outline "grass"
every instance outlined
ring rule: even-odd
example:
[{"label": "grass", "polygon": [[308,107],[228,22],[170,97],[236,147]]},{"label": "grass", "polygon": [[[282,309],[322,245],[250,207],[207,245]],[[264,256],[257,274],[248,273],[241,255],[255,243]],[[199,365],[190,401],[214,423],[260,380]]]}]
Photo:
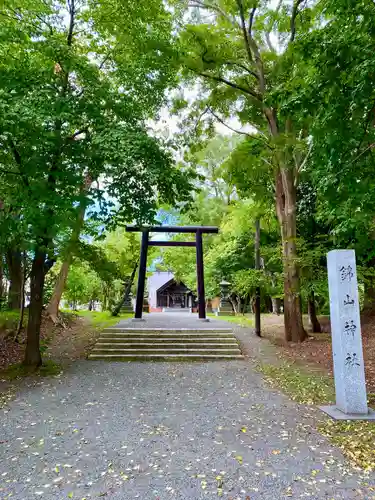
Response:
[{"label": "grass", "polygon": [[218,320],[220,320],[230,322],[245,327],[250,327],[254,326],[254,323],[252,319],[247,316],[242,315],[230,316],[232,315],[224,316],[216,316],[213,314],[208,314],[208,316],[213,317]]},{"label": "grass", "polygon": [[[20,310],[3,310],[5,311],[0,311],[0,330],[13,330],[17,327],[19,319],[20,314]],[[28,312],[29,311],[25,310],[24,323],[27,321],[27,316]]]},{"label": "grass", "polygon": [[116,324],[123,319],[127,319],[133,316],[132,314],[121,314],[115,317],[113,317],[109,311],[101,311],[103,312],[95,311],[80,310],[73,313],[76,315],[88,319],[92,326],[98,329],[102,329],[110,327]]},{"label": "grass", "polygon": [[373,422],[357,421],[343,421],[339,422],[332,420],[327,420],[318,427],[319,431],[326,436],[335,444],[340,447],[343,452],[348,458],[352,462],[357,465],[366,470],[375,470],[375,450],[374,446],[375,440],[375,427]]},{"label": "grass", "polygon": [[294,400],[306,404],[322,404],[334,401],[334,389],[332,379],[326,375],[311,373],[302,367],[300,367],[294,363],[292,364],[284,363],[279,366],[264,364],[258,366],[259,370],[264,374],[267,381],[272,385],[276,385],[280,388]]},{"label": "grass", "polygon": [[[279,366],[263,364],[258,367],[270,384],[280,388],[294,400],[300,403],[319,405],[334,401],[334,389],[332,377],[313,372],[307,367],[302,367],[295,363],[291,364],[285,363]],[[375,426],[373,422],[357,421],[335,421],[327,418],[318,426],[318,430],[340,448],[345,456],[354,464],[366,470],[375,470]],[[369,402],[375,401],[375,395],[369,395]]]},{"label": "grass", "polygon": [[7,380],[13,380],[25,377],[30,375],[43,377],[54,376],[60,374],[62,369],[60,365],[55,362],[51,360],[44,360],[42,365],[35,371],[30,372],[22,363],[13,364],[8,367],[4,370],[0,372],[0,378]]}]

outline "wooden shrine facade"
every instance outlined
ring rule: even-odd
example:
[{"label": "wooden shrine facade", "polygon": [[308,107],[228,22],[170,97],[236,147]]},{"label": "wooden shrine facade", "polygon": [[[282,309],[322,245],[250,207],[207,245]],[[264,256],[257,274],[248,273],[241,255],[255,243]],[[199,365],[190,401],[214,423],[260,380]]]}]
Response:
[{"label": "wooden shrine facade", "polygon": [[180,282],[176,282],[174,278],[160,287],[156,292],[157,308],[162,309],[174,309],[179,310],[194,309],[195,305],[195,298],[193,293],[184,283]]},{"label": "wooden shrine facade", "polygon": [[[198,313],[200,319],[206,319],[205,292],[203,258],[203,244],[202,235],[209,233],[218,233],[218,227],[212,226],[152,226],[148,227],[132,226],[127,226],[125,231],[132,232],[142,232],[142,237],[141,250],[139,267],[137,293],[136,299],[135,318],[142,319],[143,302],[145,283],[148,246],[187,247],[196,247],[197,286],[198,294]],[[149,240],[149,233],[160,233],[158,232],[171,233],[188,233],[196,235],[194,241],[161,241]]]}]

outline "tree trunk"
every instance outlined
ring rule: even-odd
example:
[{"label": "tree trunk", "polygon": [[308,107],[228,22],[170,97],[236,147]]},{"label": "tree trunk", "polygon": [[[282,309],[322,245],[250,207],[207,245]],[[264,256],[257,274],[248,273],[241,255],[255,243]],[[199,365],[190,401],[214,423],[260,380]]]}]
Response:
[{"label": "tree trunk", "polygon": [[281,299],[279,298],[273,298],[273,297],[271,298],[272,302],[272,313],[275,314],[280,315],[281,303]]},{"label": "tree trunk", "polygon": [[268,295],[264,295],[264,302],[266,310],[268,313],[272,313],[272,301],[270,296]]},{"label": "tree trunk", "polygon": [[322,329],[316,314],[316,309],[314,292],[313,291],[309,294],[308,301],[308,309],[309,321],[312,328],[312,331],[316,333],[321,333]]},{"label": "tree trunk", "polygon": [[9,279],[10,283],[8,295],[8,305],[9,309],[20,309],[21,305],[22,274],[22,260],[21,251],[12,249],[8,251],[6,255],[9,274]]},{"label": "tree trunk", "polygon": [[276,174],[276,203],[278,219],[281,227],[284,279],[284,314],[285,336],[286,341],[301,342],[305,340],[307,336],[303,326],[300,293],[300,282],[299,269],[297,261],[296,240],[296,191],[294,183],[294,176],[290,168],[284,167]]},{"label": "tree trunk", "polygon": [[121,310],[122,305],[123,305],[128,298],[133,284],[136,273],[138,266],[138,261],[134,264],[133,268],[132,273],[128,281],[126,282],[125,287],[124,293],[121,299],[117,305],[114,309],[112,313],[112,316],[118,316]]},{"label": "tree trunk", "polygon": [[33,261],[31,273],[30,294],[31,298],[29,308],[29,317],[27,331],[27,341],[24,360],[23,364],[30,369],[36,369],[42,364],[42,360],[40,352],[40,332],[43,304],[43,294],[45,277],[44,266],[46,258],[46,252],[37,248]]},{"label": "tree trunk", "polygon": [[229,297],[229,301],[231,304],[235,313],[238,314],[239,312],[240,300],[238,296],[236,295],[233,297]]},{"label": "tree trunk", "polygon": [[2,256],[0,256],[0,309],[2,309],[4,301],[4,293],[3,268],[3,263]]},{"label": "tree trunk", "polygon": [[[260,287],[257,285],[255,293],[255,333],[259,338],[261,335],[261,304]],[[260,271],[260,220],[258,217],[255,221],[255,269]]]},{"label": "tree trunk", "polygon": [[26,252],[23,252],[23,271],[22,276],[21,297],[21,302],[19,319],[16,332],[14,337],[14,341],[18,341],[18,338],[22,330],[24,317],[25,307],[25,285],[27,277]]},{"label": "tree trunk", "polygon": [[[77,245],[83,225],[86,208],[86,204],[81,203],[78,210],[77,220],[65,252],[65,258],[55,285],[54,290],[47,308],[47,313],[55,324],[57,321],[60,301],[65,288],[66,283],[71,263],[72,263],[72,254],[75,246]],[[92,182],[92,177],[88,174],[87,174],[83,185],[81,189],[81,193],[88,191]]]},{"label": "tree trunk", "polygon": [[[375,280],[371,277],[370,279],[366,280],[365,284],[365,288],[363,310],[363,315],[366,316],[374,316],[375,314]],[[371,262],[372,266],[373,267],[374,267],[373,262]]]},{"label": "tree trunk", "polygon": [[55,323],[57,322],[59,307],[62,295],[64,291],[67,278],[72,259],[71,254],[67,256],[62,265],[49,303],[47,308],[47,312],[53,322]]},{"label": "tree trunk", "polygon": [[[303,327],[300,294],[300,280],[299,269],[297,261],[296,240],[297,231],[296,226],[296,188],[297,182],[295,168],[292,161],[288,156],[288,152],[286,150],[277,152],[277,166],[275,182],[275,194],[276,210],[281,232],[283,261],[284,281],[284,314],[285,336],[286,341],[301,342],[306,339],[307,335]],[[275,110],[271,108],[264,108],[263,112],[268,122],[270,134],[275,138],[279,138],[279,127]],[[287,119],[286,128],[286,133],[290,128],[290,124]]]}]

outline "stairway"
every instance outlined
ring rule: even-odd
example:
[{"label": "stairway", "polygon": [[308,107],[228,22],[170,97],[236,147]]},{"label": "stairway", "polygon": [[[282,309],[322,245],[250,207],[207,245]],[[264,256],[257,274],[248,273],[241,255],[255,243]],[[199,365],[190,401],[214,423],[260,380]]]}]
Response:
[{"label": "stairway", "polygon": [[142,329],[117,327],[104,330],[94,348],[87,358],[91,360],[136,361],[197,361],[225,359],[243,359],[238,342],[230,329],[164,329],[148,328]]}]

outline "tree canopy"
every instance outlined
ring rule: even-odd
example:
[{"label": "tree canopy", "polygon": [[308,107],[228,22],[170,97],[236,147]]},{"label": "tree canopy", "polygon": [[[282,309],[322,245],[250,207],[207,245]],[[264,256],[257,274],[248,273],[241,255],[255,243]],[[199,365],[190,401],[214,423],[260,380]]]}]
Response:
[{"label": "tree canopy", "polygon": [[[43,285],[56,281],[49,309],[57,311],[61,296],[75,302],[89,302],[95,296],[108,308],[122,297],[124,281],[134,274],[139,241],[124,235],[122,227],[127,223],[146,224],[157,221],[157,212],[173,223],[220,225],[220,235],[205,237],[205,260],[208,297],[216,296],[221,279],[230,280],[233,303],[238,311],[248,309],[256,289],[261,286],[263,310],[272,310],[272,300],[283,304],[286,340],[303,341],[306,337],[301,314],[308,310],[315,328],[319,328],[315,311],[327,312],[326,252],[334,247],[356,249],[364,307],[371,309],[375,292],[373,163],[374,129],[374,3],[364,0],[309,2],[298,0],[187,0],[93,1],[5,0],[0,7],[0,221],[3,282],[10,282],[7,292],[1,285],[2,304],[19,308],[22,287],[30,287],[30,310],[25,363],[36,366],[41,362],[38,343],[42,310],[48,294]],[[177,277],[195,290],[195,256],[189,248],[163,249],[158,256],[158,264],[174,271]],[[261,269],[254,269],[254,226],[257,219],[261,226]],[[165,122],[171,133],[161,129]]]}]

